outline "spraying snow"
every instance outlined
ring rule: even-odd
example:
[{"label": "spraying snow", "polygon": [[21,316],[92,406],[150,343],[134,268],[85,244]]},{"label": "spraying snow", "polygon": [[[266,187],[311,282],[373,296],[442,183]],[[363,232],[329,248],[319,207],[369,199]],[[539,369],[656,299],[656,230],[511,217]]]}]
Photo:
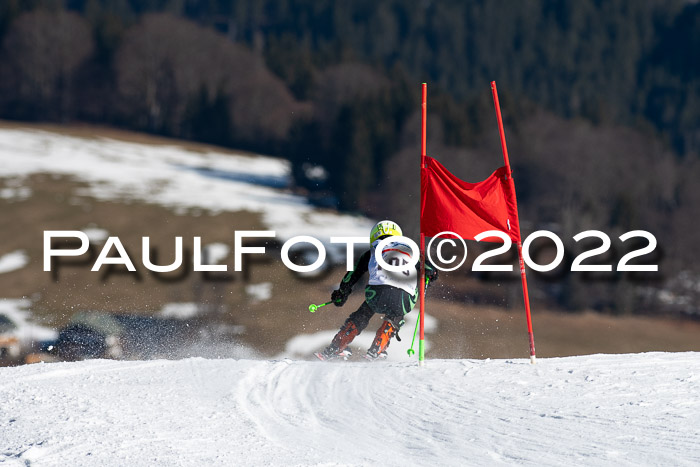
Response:
[{"label": "spraying snow", "polygon": [[[331,341],[338,330],[334,329],[319,331],[314,333],[297,335],[287,341],[284,352],[275,357],[279,359],[288,358],[304,358],[314,352],[323,350]],[[413,335],[416,331],[416,324],[419,314],[414,312],[404,316],[405,322],[400,333],[401,341],[393,339],[390,345],[387,361],[408,361],[415,360],[415,357],[409,357],[407,350],[413,345],[414,352],[418,350],[418,341],[413,339]],[[375,337],[374,330],[368,330],[355,338],[348,348],[356,355],[364,355],[367,351]],[[438,328],[438,320],[427,313],[424,321],[425,341],[425,348],[428,352],[431,347],[431,338]]]}]

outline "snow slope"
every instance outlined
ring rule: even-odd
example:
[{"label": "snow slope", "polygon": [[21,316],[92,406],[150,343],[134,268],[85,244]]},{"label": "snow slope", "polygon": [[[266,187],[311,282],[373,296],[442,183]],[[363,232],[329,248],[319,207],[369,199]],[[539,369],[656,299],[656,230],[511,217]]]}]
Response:
[{"label": "snow slope", "polygon": [[137,144],[106,138],[89,139],[36,130],[0,128],[0,177],[10,179],[12,185],[7,193],[0,192],[0,197],[20,200],[29,197],[27,193],[15,193],[12,187],[22,188],[21,179],[32,174],[47,173],[73,177],[89,185],[80,193],[100,200],[137,201],[162,205],[176,212],[194,212],[205,210],[213,213],[224,211],[235,212],[243,210],[260,213],[266,225],[276,231],[279,239],[285,240],[296,235],[312,235],[325,242],[331,236],[366,236],[373,224],[369,219],[323,211],[311,206],[305,198],[290,193],[287,189],[291,182],[291,169],[289,161],[262,156],[251,156],[214,152],[199,153],[179,146]]},{"label": "snow slope", "polygon": [[197,359],[141,362],[92,361],[0,368],[0,464],[13,465],[489,465],[512,464],[565,465],[700,465],[700,353],[650,353],[633,355],[599,355],[539,360],[534,367],[525,360],[436,360],[421,368],[410,362],[355,362],[329,363],[298,361],[212,360]]}]

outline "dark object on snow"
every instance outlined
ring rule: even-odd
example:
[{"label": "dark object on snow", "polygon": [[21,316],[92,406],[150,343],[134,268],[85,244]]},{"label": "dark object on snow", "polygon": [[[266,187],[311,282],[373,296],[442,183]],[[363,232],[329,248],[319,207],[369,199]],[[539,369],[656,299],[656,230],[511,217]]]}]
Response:
[{"label": "dark object on snow", "polygon": [[76,360],[92,358],[102,358],[106,357],[107,350],[106,337],[105,335],[83,324],[72,324],[60,330],[58,339],[55,345],[55,351],[61,359],[73,361]]},{"label": "dark object on snow", "polygon": [[20,355],[21,347],[19,339],[16,334],[17,330],[16,324],[6,316],[0,313],[0,361],[5,361],[15,359]]},{"label": "dark object on snow", "polygon": [[186,341],[190,341],[195,327],[184,321],[179,320],[135,315],[128,315],[93,312],[82,312],[74,316],[68,326],[60,330],[58,339],[53,350],[61,359],[72,360],[95,358],[136,359],[167,358]]}]

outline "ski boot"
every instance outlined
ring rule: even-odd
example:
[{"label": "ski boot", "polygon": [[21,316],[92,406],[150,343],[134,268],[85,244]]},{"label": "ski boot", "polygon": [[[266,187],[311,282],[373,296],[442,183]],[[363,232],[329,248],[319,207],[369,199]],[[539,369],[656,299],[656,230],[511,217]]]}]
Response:
[{"label": "ski boot", "polygon": [[321,352],[313,353],[319,360],[326,361],[341,358],[347,360],[352,354],[348,346],[359,333],[359,331],[355,324],[351,321],[346,321],[346,322],[335,336],[329,346]]},{"label": "ski boot", "polygon": [[385,320],[377,332],[374,340],[364,357],[368,360],[372,361],[380,359],[387,359],[387,354],[386,350],[388,347],[391,339],[396,333],[398,329],[390,320]]},{"label": "ski boot", "polygon": [[365,359],[371,361],[383,360],[387,358],[388,356],[387,352],[385,351],[382,352],[377,355],[370,351],[369,351],[362,357]]},{"label": "ski boot", "polygon": [[341,351],[336,351],[329,346],[321,352],[315,352],[313,355],[322,361],[326,361],[338,359],[348,360],[352,354],[351,350],[347,348]]}]

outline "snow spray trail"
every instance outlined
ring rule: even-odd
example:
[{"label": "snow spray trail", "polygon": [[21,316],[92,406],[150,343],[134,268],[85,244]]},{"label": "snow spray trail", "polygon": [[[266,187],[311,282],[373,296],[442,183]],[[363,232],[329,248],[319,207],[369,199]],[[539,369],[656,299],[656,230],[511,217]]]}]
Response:
[{"label": "snow spray trail", "polygon": [[400,362],[320,362],[187,359],[178,361],[127,362],[92,361],[0,368],[0,465],[284,465],[335,464],[438,465],[561,464],[630,465],[700,465],[700,353],[653,353],[635,355],[600,355],[540,360],[534,367],[524,360],[432,360],[423,368]]}]

